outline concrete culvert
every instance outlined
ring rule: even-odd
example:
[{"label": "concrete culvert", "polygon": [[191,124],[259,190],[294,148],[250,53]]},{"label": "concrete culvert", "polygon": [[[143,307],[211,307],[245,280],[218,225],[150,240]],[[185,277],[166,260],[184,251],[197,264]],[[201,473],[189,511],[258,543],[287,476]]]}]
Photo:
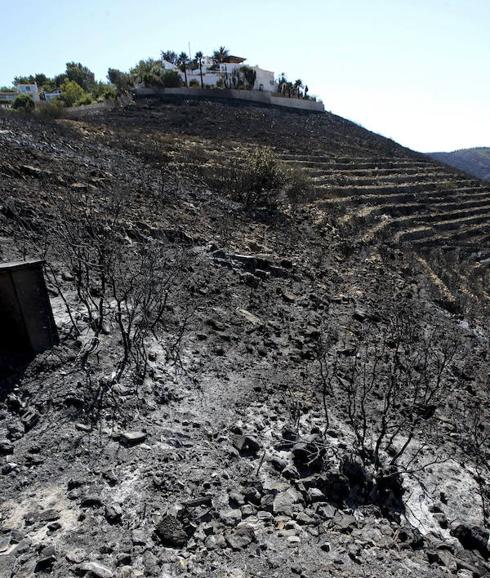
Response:
[{"label": "concrete culvert", "polygon": [[59,341],[46,286],[43,273],[43,260],[0,264],[0,390],[4,387],[6,378],[20,366],[28,361],[38,354],[56,345]]}]

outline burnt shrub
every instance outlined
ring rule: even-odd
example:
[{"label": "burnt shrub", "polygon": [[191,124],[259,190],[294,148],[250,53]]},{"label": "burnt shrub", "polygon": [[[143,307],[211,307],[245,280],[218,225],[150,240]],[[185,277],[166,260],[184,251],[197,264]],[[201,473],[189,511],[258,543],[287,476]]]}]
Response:
[{"label": "burnt shrub", "polygon": [[311,180],[303,171],[290,167],[279,158],[270,147],[256,147],[230,162],[210,167],[210,170],[204,171],[203,176],[208,185],[217,190],[227,193],[248,208],[256,208],[277,209],[279,205],[288,203],[295,205],[312,194],[313,189]]}]

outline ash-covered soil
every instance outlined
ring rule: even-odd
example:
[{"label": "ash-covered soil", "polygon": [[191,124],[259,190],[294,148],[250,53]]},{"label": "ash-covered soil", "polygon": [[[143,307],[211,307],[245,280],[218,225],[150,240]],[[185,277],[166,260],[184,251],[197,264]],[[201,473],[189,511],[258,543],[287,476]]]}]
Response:
[{"label": "ash-covered soil", "polygon": [[[221,148],[275,143],[300,153],[316,137],[315,148],[411,158],[417,155],[334,117],[318,117],[218,105],[181,105],[164,109],[165,120],[150,108],[135,107],[79,121],[43,121],[12,114],[0,115],[0,261],[45,257],[48,288],[61,343],[3,379],[0,401],[0,577],[52,576],[147,577],[196,576],[223,577],[428,577],[489,575],[488,482],[488,324],[483,293],[463,296],[472,307],[461,307],[422,253],[391,243],[354,243],[339,224],[337,213],[320,215],[312,204],[282,205],[276,210],[246,209],[224,190],[214,190],[188,167],[205,161],[189,145],[197,136]],[[154,268],[169,272],[161,318],[121,373],[124,338],[118,316],[118,295],[133,290],[141,271],[148,271],[146,247],[151,247]],[[88,248],[69,234],[89,230],[94,243],[107,238],[103,260],[116,255],[117,286],[102,295],[98,276],[82,294],[73,256]],[[379,428],[387,398],[396,400],[388,412],[393,443],[380,453],[381,465],[360,450],[359,425],[349,392],[356,359],[363,371],[356,373],[365,387],[370,375],[374,386],[364,390],[367,447]],[[426,391],[436,383],[433,397],[413,397],[413,387]],[[404,328],[396,355],[392,327]],[[102,304],[104,319],[89,313],[91,303]],[[410,436],[406,452],[397,457]],[[221,122],[233,115],[235,124]]]}]

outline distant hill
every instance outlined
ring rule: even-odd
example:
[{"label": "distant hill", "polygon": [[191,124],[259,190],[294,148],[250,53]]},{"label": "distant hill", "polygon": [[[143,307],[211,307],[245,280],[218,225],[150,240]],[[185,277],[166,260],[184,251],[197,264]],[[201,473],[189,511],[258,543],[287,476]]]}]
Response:
[{"label": "distant hill", "polygon": [[490,181],[490,147],[481,147],[477,148],[463,149],[447,153],[430,153],[431,157],[444,163],[484,180]]}]

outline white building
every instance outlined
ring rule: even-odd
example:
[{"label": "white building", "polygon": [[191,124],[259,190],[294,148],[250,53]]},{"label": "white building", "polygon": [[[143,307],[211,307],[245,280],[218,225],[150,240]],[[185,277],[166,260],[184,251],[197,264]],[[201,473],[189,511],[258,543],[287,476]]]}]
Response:
[{"label": "white building", "polygon": [[18,96],[18,92],[11,92],[4,91],[0,92],[0,106],[9,106],[17,97]]},{"label": "white building", "polygon": [[39,102],[40,98],[38,88],[36,83],[31,84],[18,84],[14,86],[20,94],[24,94],[30,96],[34,102]]},{"label": "white building", "polygon": [[10,106],[15,100],[19,95],[24,94],[30,96],[35,103],[40,101],[39,91],[36,83],[33,84],[17,84],[12,91],[4,91],[0,92],[0,104],[3,106]]},{"label": "white building", "polygon": [[44,97],[45,101],[49,102],[57,98],[61,97],[61,89],[56,89],[55,91],[51,92],[46,92],[44,93]]},{"label": "white building", "polygon": [[[275,91],[276,85],[273,72],[262,69],[258,66],[249,66],[245,64],[246,59],[241,57],[233,56],[228,56],[225,62],[216,63],[211,57],[204,56],[202,62],[202,83],[206,89],[215,87],[226,88],[251,88],[271,92]],[[201,86],[201,71],[198,65],[197,68],[188,68],[186,72],[187,74],[187,81],[189,85]],[[166,61],[162,60],[162,63],[167,70],[177,70],[184,82],[185,80],[185,74],[175,65]],[[255,74],[255,80],[252,88],[247,80],[248,71],[253,71]]]}]

